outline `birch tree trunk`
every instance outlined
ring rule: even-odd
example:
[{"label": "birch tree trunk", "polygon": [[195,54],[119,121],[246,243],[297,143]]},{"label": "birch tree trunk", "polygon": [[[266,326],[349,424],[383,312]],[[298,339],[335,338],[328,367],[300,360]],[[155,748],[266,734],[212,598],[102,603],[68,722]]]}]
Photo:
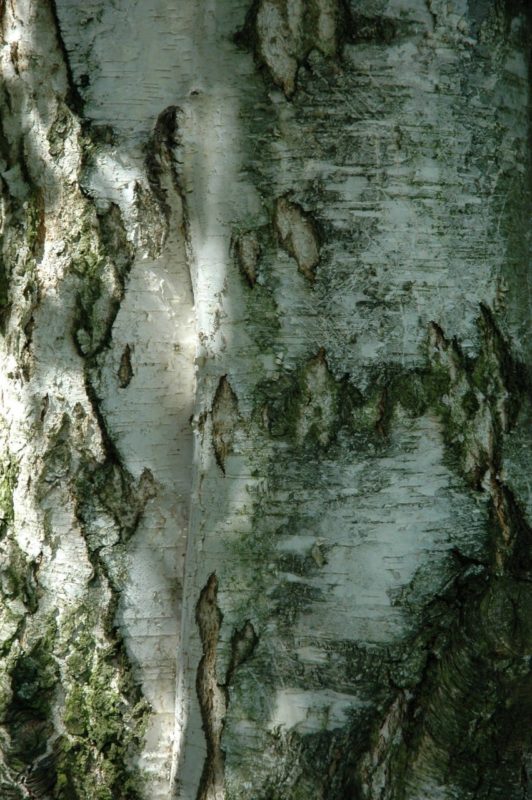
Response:
[{"label": "birch tree trunk", "polygon": [[1,576],[0,797],[76,800],[523,800],[532,792],[532,566],[529,482],[530,383],[527,297],[530,199],[529,107],[530,9],[524,0],[89,0],[1,0],[0,219],[1,394],[0,519]]}]

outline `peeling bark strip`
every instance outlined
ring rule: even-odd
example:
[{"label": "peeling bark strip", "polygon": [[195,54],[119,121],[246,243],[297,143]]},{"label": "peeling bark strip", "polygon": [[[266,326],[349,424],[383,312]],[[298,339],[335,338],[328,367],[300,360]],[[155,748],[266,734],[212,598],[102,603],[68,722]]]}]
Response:
[{"label": "peeling bark strip", "polygon": [[224,689],[218,682],[217,669],[217,650],[222,620],[222,615],[217,605],[218,580],[213,572],[202,591],[196,607],[196,620],[199,630],[203,651],[203,655],[197,670],[196,688],[200,706],[207,748],[207,755],[196,800],[224,800],[224,755],[220,745],[226,711],[227,701]]},{"label": "peeling bark strip", "polygon": [[[170,106],[160,113],[157,119],[151,139],[146,148],[146,169],[149,186],[159,205],[166,219],[167,229],[174,225],[179,224],[179,232],[184,238],[186,234],[186,209],[176,163],[178,158],[181,142],[178,122],[181,109],[176,106]],[[179,207],[179,214],[175,213],[176,202]],[[169,234],[167,230],[165,237]]]}]

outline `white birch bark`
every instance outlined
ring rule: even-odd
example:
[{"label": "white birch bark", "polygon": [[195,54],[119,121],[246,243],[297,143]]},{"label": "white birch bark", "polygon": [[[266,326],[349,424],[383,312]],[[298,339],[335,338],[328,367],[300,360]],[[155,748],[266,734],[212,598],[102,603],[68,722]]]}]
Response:
[{"label": "white birch bark", "polygon": [[2,8],[2,240],[3,276],[2,400],[3,718],[1,784],[5,797],[207,800],[485,800],[526,798],[530,780],[531,537],[527,521],[527,222],[530,206],[528,58],[531,26],[526,4],[475,0],[247,0],[201,1],[9,0]]}]

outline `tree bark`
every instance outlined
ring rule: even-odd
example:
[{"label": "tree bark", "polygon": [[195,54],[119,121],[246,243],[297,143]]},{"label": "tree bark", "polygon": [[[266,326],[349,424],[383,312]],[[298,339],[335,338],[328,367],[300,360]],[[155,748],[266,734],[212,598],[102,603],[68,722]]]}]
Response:
[{"label": "tree bark", "polygon": [[2,76],[0,145],[1,205],[1,577],[2,607],[0,783],[2,797],[101,800],[522,800],[530,793],[532,692],[531,541],[528,486],[530,397],[527,279],[530,201],[529,107],[530,11],[519,0],[235,0],[172,3],[168,0],[6,0],[0,3]]}]

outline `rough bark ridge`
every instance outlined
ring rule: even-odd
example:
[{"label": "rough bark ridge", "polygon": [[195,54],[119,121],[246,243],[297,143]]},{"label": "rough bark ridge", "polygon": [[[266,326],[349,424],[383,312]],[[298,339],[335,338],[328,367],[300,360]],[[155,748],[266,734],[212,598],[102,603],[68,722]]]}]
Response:
[{"label": "rough bark ridge", "polygon": [[64,63],[51,3],[21,3],[5,7],[2,22],[2,201],[2,264],[6,288],[3,306],[3,434],[5,445],[4,485],[10,489],[3,526],[2,721],[3,728],[2,795],[8,797],[138,797],[136,782],[126,765],[142,734],[143,703],[131,675],[114,619],[124,543],[132,535],[153,488],[149,471],[137,483],[124,467],[108,435],[94,387],[92,369],[109,336],[131,262],[126,245],[117,259],[111,239],[125,240],[120,214],[115,209],[103,220],[78,187],[84,149],[89,147],[79,115],[81,104]]}]

